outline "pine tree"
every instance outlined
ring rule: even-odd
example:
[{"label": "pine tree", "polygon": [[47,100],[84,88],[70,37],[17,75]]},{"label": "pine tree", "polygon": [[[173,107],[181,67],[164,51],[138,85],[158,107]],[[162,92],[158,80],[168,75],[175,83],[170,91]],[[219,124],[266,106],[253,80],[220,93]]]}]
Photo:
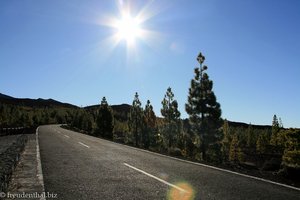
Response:
[{"label": "pine tree", "polygon": [[276,115],[273,116],[272,127],[272,134],[274,132],[278,132],[280,127],[280,125],[278,119]]},{"label": "pine tree", "polygon": [[283,131],[284,131],[285,139],[285,146],[282,158],[282,165],[285,169],[287,167],[293,171],[298,171],[299,173],[300,167],[300,130],[298,129],[289,129],[285,130],[280,130]]},{"label": "pine tree", "polygon": [[114,119],[112,110],[108,104],[106,99],[107,98],[103,97],[99,108],[98,113],[96,120],[97,127],[96,134],[104,137],[109,139],[113,139],[113,133],[114,123]]},{"label": "pine tree", "polygon": [[205,58],[201,53],[197,57],[200,67],[195,68],[194,72],[195,74],[194,79],[191,80],[191,86],[189,89],[188,103],[185,105],[186,111],[189,115],[190,122],[192,125],[194,132],[199,135],[201,142],[200,150],[202,154],[202,159],[206,161],[206,153],[209,145],[215,143],[218,139],[218,130],[220,127],[222,122],[221,119],[221,110],[220,105],[217,101],[216,97],[213,91],[213,81],[210,80],[208,75],[205,71],[207,70],[207,66],[203,65]]},{"label": "pine tree", "polygon": [[145,148],[148,149],[150,145],[154,145],[156,143],[154,133],[154,131],[156,127],[156,117],[152,106],[149,99],[148,101],[147,99],[147,103],[145,107],[144,114],[144,124],[142,140]]},{"label": "pine tree", "polygon": [[276,115],[273,116],[272,127],[272,132],[271,137],[270,144],[276,146],[277,144],[277,136],[280,129],[280,125],[278,119]]},{"label": "pine tree", "polygon": [[168,148],[171,148],[178,133],[178,125],[180,118],[180,113],[178,110],[178,104],[176,100],[174,100],[174,95],[170,87],[167,90],[163,100],[162,101],[162,106],[161,113],[165,120],[166,126],[163,132],[168,142]]},{"label": "pine tree", "polygon": [[128,124],[130,130],[134,137],[135,142],[135,146],[139,146],[140,136],[141,130],[143,125],[142,121],[143,117],[143,111],[141,102],[140,102],[138,93],[136,91],[134,98],[130,112],[130,114]]}]

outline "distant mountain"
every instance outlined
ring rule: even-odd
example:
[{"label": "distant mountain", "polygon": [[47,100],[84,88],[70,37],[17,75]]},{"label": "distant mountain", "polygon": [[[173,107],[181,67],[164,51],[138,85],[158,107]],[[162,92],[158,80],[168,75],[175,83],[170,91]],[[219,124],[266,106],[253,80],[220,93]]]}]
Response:
[{"label": "distant mountain", "polygon": [[13,97],[0,93],[0,99],[13,99]]},{"label": "distant mountain", "polygon": [[39,99],[21,98],[16,98],[0,93],[0,103],[12,105],[16,105],[28,107],[35,107],[39,108],[44,107],[60,107],[73,108],[77,108],[79,107],[71,104],[65,103],[64,103],[51,99],[45,99],[39,98]]},{"label": "distant mountain", "polygon": [[114,111],[119,112],[124,112],[129,113],[132,106],[127,104],[122,104],[120,105],[113,105],[111,106]]},{"label": "distant mountain", "polygon": [[[238,122],[228,121],[229,126],[232,127],[239,127],[248,128],[249,124],[241,122]],[[257,125],[251,124],[252,127],[256,129],[269,129],[273,126],[269,125]]]},{"label": "distant mountain", "polygon": [[[23,106],[32,107],[42,108],[47,107],[57,107],[74,108],[78,108],[80,107],[67,103],[63,103],[50,98],[51,99],[46,99],[38,98],[40,99],[20,98],[16,98],[0,93],[0,103],[4,103],[6,104]],[[128,115],[130,112],[131,105],[125,104],[121,104],[119,105],[111,105],[111,107],[114,112],[116,117],[123,120],[127,120]],[[242,127],[246,128],[250,125],[249,124],[241,122],[228,121],[230,127]],[[272,127],[269,125],[256,125],[252,124],[252,127],[258,129],[268,129]],[[96,105],[95,105],[84,107],[87,110],[94,110],[98,109],[100,105],[98,104]]]},{"label": "distant mountain", "polygon": [[[121,104],[119,105],[110,105],[111,108],[116,112],[130,112],[131,105],[125,104]],[[101,104],[97,104],[97,105],[88,106],[84,107],[85,109],[90,110],[98,109],[100,105]]]}]

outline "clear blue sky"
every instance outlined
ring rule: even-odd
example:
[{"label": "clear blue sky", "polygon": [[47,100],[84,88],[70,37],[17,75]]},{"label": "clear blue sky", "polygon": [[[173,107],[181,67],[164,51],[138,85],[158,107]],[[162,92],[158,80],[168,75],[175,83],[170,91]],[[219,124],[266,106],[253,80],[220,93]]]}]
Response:
[{"label": "clear blue sky", "polygon": [[[160,115],[161,102],[168,86],[172,88],[179,105],[183,118],[187,117],[184,107],[194,68],[197,64],[196,57],[200,51],[205,55],[209,76],[214,82],[214,91],[222,109],[222,117],[230,120],[256,124],[271,124],[274,113],[281,117],[285,127],[300,127],[300,1],[294,0],[242,0],[201,0],[189,1],[181,0],[149,1],[124,1],[92,0],[88,1],[76,0],[69,1],[55,0],[1,0],[0,5],[0,92],[14,97],[43,98],[51,98],[81,106],[91,105],[99,103],[102,97],[106,96],[110,104],[132,103],[134,93],[138,91],[144,107],[147,98],[151,101],[157,115]],[[113,18],[121,19],[120,8],[129,5],[132,18],[140,13],[148,18],[141,23],[140,27],[153,33],[148,37],[140,37],[136,38],[134,47],[128,47],[125,39],[114,44],[109,38],[119,30],[106,24]]]}]

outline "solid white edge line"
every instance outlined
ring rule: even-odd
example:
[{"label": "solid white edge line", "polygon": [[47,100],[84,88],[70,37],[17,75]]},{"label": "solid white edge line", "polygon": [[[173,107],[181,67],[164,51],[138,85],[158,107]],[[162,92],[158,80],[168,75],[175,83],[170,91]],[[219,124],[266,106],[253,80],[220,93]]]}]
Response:
[{"label": "solid white edge line", "polygon": [[176,189],[182,192],[187,193],[187,191],[182,188],[179,187],[166,181],[155,176],[144,171],[133,166],[126,163],[122,163],[126,166],[135,170],[148,176],[167,185]]},{"label": "solid white edge line", "polygon": [[[43,195],[45,192],[44,182],[42,168],[40,156],[39,140],[38,138],[39,132],[38,134],[39,126],[36,130],[36,148],[37,156],[36,154],[37,158],[37,176],[40,186],[41,184],[42,190]],[[41,194],[40,200],[46,200],[44,196],[42,195]]]},{"label": "solid white edge line", "polygon": [[88,148],[89,148],[91,147],[81,142],[78,142],[79,144],[84,146]]},{"label": "solid white edge line", "polygon": [[[300,191],[300,188],[296,187],[281,183],[276,182],[261,178],[256,177],[249,175],[244,174],[228,170],[212,166],[204,164],[186,160],[165,155],[163,154],[161,154],[147,150],[142,149],[134,147],[119,143],[107,140],[101,138],[97,138],[98,139],[118,145],[122,145],[122,146],[140,151],[163,157],[187,163],[204,167],[216,170],[233,174],[260,181],[284,187],[295,190]],[[82,134],[82,133],[77,132],[69,130],[71,132]],[[86,136],[96,138],[95,136],[85,135]]]}]

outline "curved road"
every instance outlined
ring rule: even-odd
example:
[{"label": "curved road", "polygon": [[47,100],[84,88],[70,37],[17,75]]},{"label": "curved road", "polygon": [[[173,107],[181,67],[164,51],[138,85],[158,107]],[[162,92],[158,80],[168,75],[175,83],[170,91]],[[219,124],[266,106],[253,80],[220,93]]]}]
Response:
[{"label": "curved road", "polygon": [[46,192],[55,193],[58,199],[131,199],[188,199],[192,197],[203,200],[212,199],[228,200],[241,199],[252,199],[293,200],[300,199],[300,190],[286,187],[219,170],[182,161],[140,150],[79,133],[63,129],[56,125],[39,126],[39,142],[45,188]]}]

